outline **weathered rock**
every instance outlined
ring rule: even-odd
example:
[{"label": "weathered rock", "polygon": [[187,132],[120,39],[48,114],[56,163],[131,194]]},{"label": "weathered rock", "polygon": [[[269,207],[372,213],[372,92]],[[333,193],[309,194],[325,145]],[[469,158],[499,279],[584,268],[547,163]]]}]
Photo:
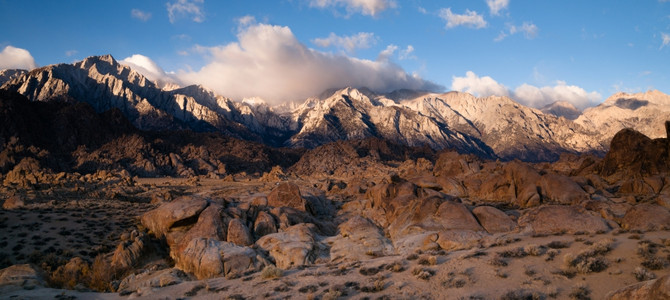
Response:
[{"label": "weathered rock", "polygon": [[474,208],[472,212],[482,226],[487,232],[492,233],[508,232],[514,230],[517,226],[515,222],[507,215],[502,211],[494,207],[488,206],[481,206]]},{"label": "weathered rock", "polygon": [[670,211],[664,207],[655,204],[643,203],[632,207],[627,211],[622,220],[621,223],[622,228],[629,230],[653,231],[656,230],[665,230],[670,229]]},{"label": "weathered rock", "polygon": [[284,269],[310,264],[315,260],[318,254],[316,244],[315,225],[307,223],[304,223],[288,227],[285,231],[266,235],[259,239],[256,243],[257,246],[267,252],[274,260],[277,267]]},{"label": "weathered rock", "polygon": [[536,170],[526,164],[515,161],[505,164],[504,169],[505,177],[511,184],[512,201],[511,202],[520,207],[533,207],[540,204],[540,197],[537,186],[542,177],[540,175]]},{"label": "weathered rock", "polygon": [[155,271],[146,270],[138,274],[132,274],[121,280],[118,289],[120,293],[137,291],[143,288],[158,288],[178,284],[185,281],[192,280],[193,278],[181,270],[174,268],[166,269]]},{"label": "weathered rock", "polygon": [[339,226],[339,234],[327,240],[328,243],[332,245],[330,251],[331,261],[337,262],[344,261],[358,261],[370,258],[372,256],[380,256],[391,255],[394,251],[391,241],[383,235],[380,229],[368,219],[358,216],[353,216]]},{"label": "weathered rock", "polygon": [[14,195],[5,199],[5,201],[3,204],[3,209],[8,210],[19,209],[24,207],[25,203],[23,197],[19,195]]},{"label": "weathered rock", "polygon": [[479,232],[468,230],[448,230],[439,232],[436,242],[440,247],[440,248],[448,251],[468,249],[478,245],[483,236],[481,232]]},{"label": "weathered rock", "polygon": [[555,174],[545,174],[540,179],[539,184],[542,194],[543,202],[548,203],[568,205],[575,204],[588,199],[588,194],[576,183],[568,177],[566,176]]},{"label": "weathered rock", "polygon": [[670,161],[668,153],[668,139],[651,139],[643,134],[635,130],[626,128],[618,132],[611,140],[610,149],[604,159],[600,173],[605,176],[619,175],[618,177],[656,174],[670,170]]},{"label": "weathered rock", "polygon": [[197,223],[184,235],[183,240],[187,243],[194,238],[210,238],[223,241],[227,235],[227,226],[225,221],[226,217],[223,212],[223,206],[216,204],[211,204],[202,211],[198,217]]},{"label": "weathered rock", "polygon": [[186,226],[195,224],[197,220],[198,215],[207,207],[208,203],[206,199],[194,196],[184,196],[178,198],[171,202],[161,206],[144,214],[141,218],[142,224],[153,232],[158,238],[165,236],[168,231],[173,227]]},{"label": "weathered rock", "polygon": [[229,277],[234,276],[238,276],[248,271],[257,271],[261,267],[256,257],[256,253],[252,248],[239,246],[232,243],[206,238],[197,238],[190,241],[185,249],[180,253],[173,255],[175,262],[175,266],[183,271],[192,273],[199,279],[218,277],[224,276]]},{"label": "weathered rock", "polygon": [[278,207],[288,207],[293,208],[297,210],[308,212],[308,205],[304,198],[301,195],[299,187],[295,184],[287,182],[281,182],[267,197],[269,206]]},{"label": "weathered rock", "polygon": [[249,231],[248,227],[243,223],[241,219],[231,219],[228,224],[228,232],[226,240],[237,245],[244,246],[248,246],[253,244],[253,240]]},{"label": "weathered rock", "polygon": [[537,234],[547,234],[568,233],[573,234],[577,232],[587,232],[591,233],[602,232],[608,232],[610,228],[605,220],[600,217],[594,216],[590,214],[584,209],[580,207],[570,206],[548,205],[526,210],[520,218],[518,222],[521,227],[529,227],[531,231]]},{"label": "weathered rock", "polygon": [[114,252],[111,262],[111,265],[118,268],[128,268],[136,265],[147,250],[147,238],[144,233],[140,233],[134,230],[130,235],[129,240],[121,241]]},{"label": "weathered rock", "polygon": [[258,214],[254,223],[254,237],[259,238],[268,234],[277,233],[277,225],[275,221],[273,216],[268,213],[264,211],[260,211]]},{"label": "weathered rock", "polygon": [[14,265],[0,270],[0,288],[3,288],[7,286],[11,286],[20,287],[25,289],[29,289],[42,286],[46,286],[46,275],[37,267],[31,264],[22,264],[20,265]]},{"label": "weathered rock", "polygon": [[643,282],[627,286],[609,293],[608,294],[605,299],[610,300],[652,300],[670,299],[670,275],[666,275],[657,279]]}]

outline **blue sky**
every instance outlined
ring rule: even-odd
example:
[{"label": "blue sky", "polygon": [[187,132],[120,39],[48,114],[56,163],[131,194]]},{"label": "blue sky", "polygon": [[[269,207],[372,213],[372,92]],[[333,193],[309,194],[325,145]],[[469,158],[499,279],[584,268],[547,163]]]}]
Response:
[{"label": "blue sky", "polygon": [[636,92],[655,89],[670,93],[670,0],[625,1],[528,1],[506,0],[432,1],[410,0],[334,0],[222,1],[202,0],[68,1],[0,0],[0,17],[6,25],[0,29],[0,67],[32,67],[30,57],[39,66],[80,60],[88,56],[111,53],[117,60],[134,64],[154,80],[175,81],[182,84],[201,83],[221,94],[236,99],[258,95],[272,102],[301,99],[322,89],[347,85],[365,85],[381,91],[402,87],[468,91],[479,96],[505,95],[535,107],[557,100],[568,100],[581,108],[596,104],[617,91]]}]

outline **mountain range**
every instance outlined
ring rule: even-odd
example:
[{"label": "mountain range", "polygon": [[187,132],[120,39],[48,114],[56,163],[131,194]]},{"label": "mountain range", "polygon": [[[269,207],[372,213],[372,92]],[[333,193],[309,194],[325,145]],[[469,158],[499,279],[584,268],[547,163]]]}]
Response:
[{"label": "mountain range", "polygon": [[585,153],[604,154],[614,134],[624,128],[633,128],[653,138],[665,136],[664,120],[670,120],[670,96],[658,91],[634,94],[620,93],[614,94],[601,104],[580,112],[566,102],[558,102],[541,109],[526,107],[507,97],[478,97],[462,92],[435,93],[402,90],[386,94],[376,93],[365,88],[346,88],[330,90],[302,102],[271,106],[261,99],[255,98],[236,101],[217,94],[200,85],[161,87],[129,67],[119,63],[110,55],[90,57],[72,64],[57,64],[30,70],[0,70],[0,89],[22,94],[31,101],[76,103],[83,102],[89,104],[98,114],[116,108],[136,128],[146,131],[160,131],[188,129],[199,132],[218,132],[231,137],[262,143],[274,147],[299,147],[310,148],[340,140],[354,140],[374,137],[413,147],[427,146],[436,150],[447,148],[488,158],[515,159],[534,162],[557,160],[562,153]]}]

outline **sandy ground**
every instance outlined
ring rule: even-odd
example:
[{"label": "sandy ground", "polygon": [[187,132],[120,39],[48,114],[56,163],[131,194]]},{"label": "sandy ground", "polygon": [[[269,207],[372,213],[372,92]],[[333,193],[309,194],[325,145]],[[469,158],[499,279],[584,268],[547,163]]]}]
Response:
[{"label": "sandy ground", "polygon": [[[649,270],[656,278],[670,273],[670,232],[664,231],[640,233],[613,231],[606,234],[537,236],[518,233],[497,235],[500,245],[486,248],[447,252],[420,253],[406,256],[371,257],[367,260],[345,262],[337,264],[319,264],[303,268],[287,270],[278,278],[263,278],[260,272],[234,279],[220,278],[186,282],[161,288],[144,288],[132,293],[92,293],[44,288],[28,290],[10,286],[0,287],[0,298],[23,299],[114,299],[118,298],[167,299],[195,298],[200,299],[347,299],[524,299],[523,295],[533,295],[540,299],[603,299],[608,292],[638,282],[635,273],[645,260],[637,253],[650,250],[662,263],[657,270]],[[48,255],[52,253],[60,257],[80,256],[90,260],[98,254],[112,251],[118,242],[118,236],[137,225],[137,217],[157,204],[128,201],[90,199],[62,201],[42,208],[21,209],[10,211],[0,210],[0,251],[5,264],[31,261],[31,255]],[[207,193],[236,201],[269,191],[274,185],[270,183],[249,182],[221,184],[221,180],[201,180],[196,186],[182,179],[141,179],[138,183],[148,191],[169,190],[176,194]],[[608,241],[610,250],[592,257],[603,257],[599,272],[566,272],[566,256],[574,256]]]}]

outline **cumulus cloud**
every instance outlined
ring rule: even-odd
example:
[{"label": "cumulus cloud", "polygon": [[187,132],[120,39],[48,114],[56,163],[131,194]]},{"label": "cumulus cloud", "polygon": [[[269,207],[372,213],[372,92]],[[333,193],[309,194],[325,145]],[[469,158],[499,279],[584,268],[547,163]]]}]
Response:
[{"label": "cumulus cloud", "polygon": [[412,53],[414,52],[414,48],[412,45],[408,45],[405,49],[400,51],[399,58],[401,60],[412,59],[416,59],[416,55],[415,57]]},{"label": "cumulus cloud", "polygon": [[471,71],[467,71],[465,77],[460,77],[452,76],[452,82],[451,89],[457,91],[466,92],[479,97],[496,96],[509,96],[509,92],[506,86],[499,83],[489,76],[480,77]]},{"label": "cumulus cloud", "polygon": [[169,21],[172,23],[176,22],[177,19],[184,17],[190,18],[193,21],[199,23],[203,22],[205,17],[203,8],[204,0],[178,0],[175,2],[169,2],[166,4],[168,13]]},{"label": "cumulus cloud", "polygon": [[490,14],[493,15],[500,15],[500,12],[508,7],[509,3],[509,0],[487,0],[486,2],[490,10]]},{"label": "cumulus cloud", "polygon": [[533,39],[537,37],[539,29],[536,25],[530,22],[525,22],[520,26],[508,25],[507,31],[502,31],[493,41],[500,41],[511,35],[518,33],[522,33],[526,39]]},{"label": "cumulus cloud", "polygon": [[557,101],[565,101],[569,102],[579,109],[582,110],[588,107],[597,105],[602,98],[600,94],[596,92],[588,92],[579,86],[571,85],[567,85],[565,81],[557,81],[555,86],[536,87],[528,84],[523,84],[515,89],[514,96],[516,100],[525,105],[538,108],[542,107]]},{"label": "cumulus cloud", "polygon": [[148,21],[152,16],[152,14],[148,12],[145,12],[141,10],[137,9],[132,9],[131,12],[131,16],[134,18],[144,22]]},{"label": "cumulus cloud", "polygon": [[25,69],[30,70],[36,68],[37,66],[34,59],[30,53],[30,52],[24,49],[18,48],[8,45],[0,53],[0,70],[7,69]]},{"label": "cumulus cloud", "polygon": [[464,26],[472,28],[479,29],[486,27],[487,23],[484,19],[482,15],[480,15],[475,11],[471,11],[467,8],[464,14],[454,14],[451,10],[451,8],[444,8],[439,11],[439,16],[448,23],[445,25],[447,29],[453,28],[459,26]]},{"label": "cumulus cloud", "polygon": [[375,16],[385,10],[397,7],[396,1],[391,0],[308,0],[311,7],[324,8],[342,6],[346,9],[348,15],[359,13],[363,15]]},{"label": "cumulus cloud", "polygon": [[467,92],[479,97],[494,96],[507,96],[511,97],[521,104],[531,107],[540,108],[557,101],[565,101],[569,102],[579,109],[582,110],[588,107],[597,105],[602,98],[600,94],[596,92],[589,92],[580,87],[573,85],[569,85],[564,81],[557,81],[555,86],[536,87],[525,83],[516,88],[513,92],[489,76],[480,77],[471,71],[467,71],[465,77],[453,77],[451,89],[456,91]]},{"label": "cumulus cloud", "polygon": [[661,49],[669,44],[670,44],[670,34],[665,33],[661,33],[661,37],[662,41],[661,47],[658,49]]},{"label": "cumulus cloud", "polygon": [[360,32],[356,34],[349,36],[339,36],[334,33],[330,33],[330,35],[326,38],[319,38],[312,40],[312,43],[323,48],[334,47],[341,49],[343,49],[348,52],[353,52],[357,49],[364,49],[369,48],[376,43],[377,39],[374,33],[368,32]]},{"label": "cumulus cloud", "polygon": [[433,83],[407,73],[400,67],[387,60],[379,60],[375,61],[355,58],[340,54],[324,53],[307,47],[299,41],[288,27],[258,24],[243,28],[237,35],[238,41],[215,47],[201,47],[208,62],[198,71],[178,71],[179,78],[186,83],[198,83],[212,89],[219,94],[236,99],[240,99],[257,96],[275,104],[283,101],[297,100],[320,94],[326,89],[350,86],[357,87],[367,87],[378,92],[386,92],[402,88],[429,90],[437,91],[443,88]]},{"label": "cumulus cloud", "polygon": [[170,83],[179,84],[179,80],[175,76],[174,74],[169,74],[164,71],[160,66],[148,57],[140,54],[135,54],[120,61],[120,63],[126,65],[132,69],[138,72],[146,77],[150,80],[157,82],[159,86],[163,87],[165,84]]}]

